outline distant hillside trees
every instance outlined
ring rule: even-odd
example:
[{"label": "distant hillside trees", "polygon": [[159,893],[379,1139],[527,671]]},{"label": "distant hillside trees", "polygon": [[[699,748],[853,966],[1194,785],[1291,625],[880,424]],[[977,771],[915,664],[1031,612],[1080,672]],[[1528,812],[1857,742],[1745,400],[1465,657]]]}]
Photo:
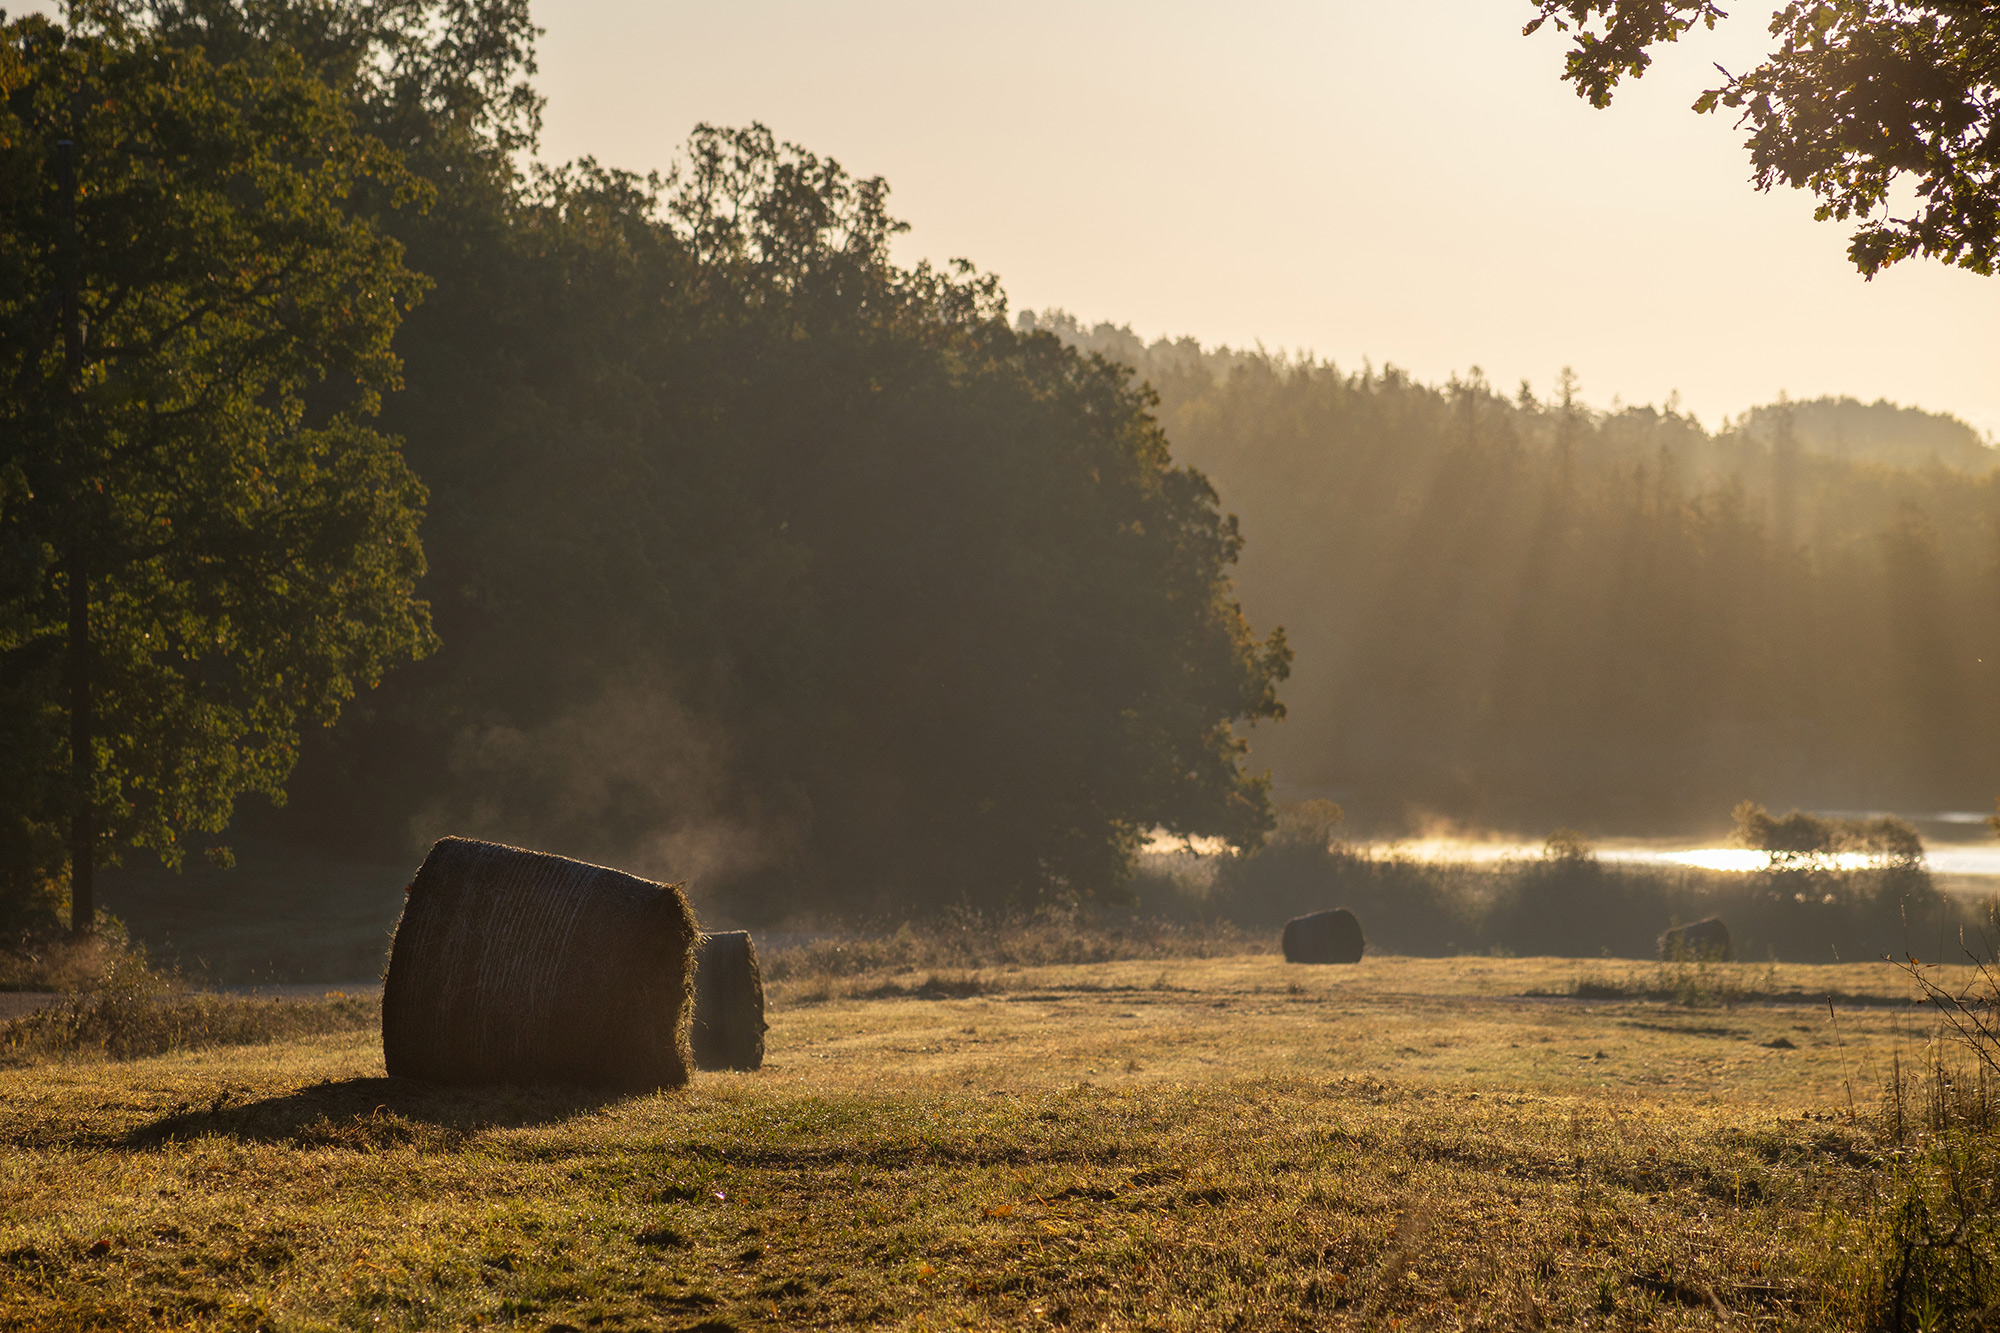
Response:
[{"label": "distant hillside trees", "polygon": [[420,287],[395,242],[345,208],[348,194],[366,183],[388,199],[411,199],[422,188],[378,142],[356,131],[344,102],[285,58],[256,71],[220,64],[109,18],[80,33],[32,16],[0,27],[0,917],[70,890],[73,925],[90,926],[92,867],[136,846],[177,863],[186,840],[221,833],[244,793],[280,794],[307,724],[331,721],[355,692],[431,642],[415,583],[425,567],[415,531],[424,494],[389,438],[365,424],[398,376],[390,335]]},{"label": "distant hillside trees", "polygon": [[2000,450],[1983,440],[1971,426],[1955,417],[1880,401],[1868,405],[1849,397],[1825,397],[1813,400],[1773,404],[1754,408],[1737,419],[1734,429],[1760,444],[1773,447],[1782,432],[1790,430],[1800,451],[1858,463],[1871,463],[1894,468],[1919,469],[1934,465],[1978,477],[2000,466]]},{"label": "distant hillside trees", "polygon": [[[1251,535],[1238,580],[1249,614],[1285,624],[1298,656],[1286,723],[1258,744],[1283,786],[1336,796],[1363,825],[1418,810],[1533,829],[1567,824],[1628,829],[1705,824],[1742,797],[1825,808],[1981,809],[2000,786],[2000,474],[1968,427],[1933,415],[1836,400],[1755,411],[1738,426],[1711,433],[1686,416],[1645,408],[1592,412],[1567,388],[1550,400],[1500,393],[1475,376],[1431,387],[1392,369],[1363,371],[1158,341],[1048,312],[1023,321],[1132,364],[1162,393],[1160,417],[1179,454],[1207,472]],[[1785,417],[1793,433],[1789,455],[1777,435]]]}]

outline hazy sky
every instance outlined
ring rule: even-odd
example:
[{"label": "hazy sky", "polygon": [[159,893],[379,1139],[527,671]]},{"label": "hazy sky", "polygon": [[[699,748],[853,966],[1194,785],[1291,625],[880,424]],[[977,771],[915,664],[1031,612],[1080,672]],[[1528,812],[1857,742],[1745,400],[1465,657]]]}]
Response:
[{"label": "hazy sky", "polygon": [[1301,0],[1213,3],[1014,0],[1006,5],[904,0],[738,0],[723,6],[636,0],[537,0],[548,160],[584,154],[636,170],[668,165],[693,124],[765,122],[779,135],[891,183],[906,259],[966,257],[1001,276],[1015,308],[1055,306],[1156,334],[1314,351],[1351,367],[1370,357],[1436,380],[1476,364],[1509,389],[1523,376],[1545,391],[1563,365],[1575,366],[1590,401],[1663,402],[1674,390],[1708,424],[1779,394],[1879,396],[1953,412],[2000,432],[2000,283],[1933,264],[1906,263],[1868,284],[1844,260],[1845,229],[1812,221],[1809,196],[1751,192],[1747,157],[1729,121],[1687,111],[1716,61],[1739,66],[1763,48],[1762,13],[1745,4],[1730,23],[1669,53],[1608,112],[1594,112],[1558,81],[1563,46],[1552,32],[1522,39],[1528,0]]},{"label": "hazy sky", "polygon": [[1521,38],[1530,0],[1149,0],[1012,0],[1007,4],[903,0],[735,0],[725,5],[635,0],[535,0],[547,114],[542,156],[551,162],[585,154],[634,170],[668,167],[694,124],[766,122],[779,136],[891,182],[905,259],[966,257],[1001,276],[1015,308],[1062,306],[1087,321],[1130,323],[1137,332],[1314,352],[1347,366],[1391,362],[1433,381],[1476,365],[1506,389],[1524,377],[1545,393],[1563,365],[1574,366],[1592,403],[1682,401],[1708,424],[1774,397],[1845,393],[1951,411],[2000,434],[2000,281],[1913,261],[1865,283],[1845,261],[1846,228],[1814,222],[1808,195],[1750,191],[1748,158],[1728,120],[1686,110],[1719,63],[1742,68],[1764,49],[1764,9],[1747,3],[1719,30],[1674,47],[1607,112],[1594,112],[1558,80],[1563,48],[1554,32]]}]

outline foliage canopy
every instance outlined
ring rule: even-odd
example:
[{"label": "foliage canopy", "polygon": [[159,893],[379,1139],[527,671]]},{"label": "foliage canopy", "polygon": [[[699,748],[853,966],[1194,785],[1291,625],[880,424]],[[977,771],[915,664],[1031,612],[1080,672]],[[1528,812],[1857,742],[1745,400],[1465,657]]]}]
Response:
[{"label": "foliage canopy", "polygon": [[[177,863],[186,835],[220,833],[243,792],[280,795],[305,723],[331,721],[346,698],[430,643],[425,610],[413,592],[424,565],[415,530],[424,493],[390,439],[363,424],[398,380],[389,338],[421,287],[393,242],[347,205],[363,184],[407,203],[424,189],[379,142],[356,132],[345,104],[288,58],[253,73],[113,21],[80,33],[31,16],[0,28],[0,489],[0,866],[16,887],[62,874],[59,828],[71,799],[68,719],[79,673],[88,681],[90,804],[96,808],[95,860],[136,845]],[[74,231],[68,227],[62,141],[74,144]],[[88,633],[79,636],[77,592],[83,591]]]},{"label": "foliage canopy", "polygon": [[[1867,276],[1911,255],[1938,258],[1991,276],[2000,257],[2000,2],[1987,0],[1792,0],[1770,22],[1776,48],[1757,66],[1701,94],[1695,110],[1732,109],[1748,127],[1755,185],[1806,188],[1821,200],[1815,215],[1822,220],[1860,219],[1849,246],[1850,259]],[[1563,77],[1596,107],[1608,106],[1620,79],[1641,76],[1651,63],[1650,49],[1729,16],[1712,0],[1533,0],[1541,13],[1523,30],[1530,35],[1549,22],[1572,38]],[[1914,191],[1915,212],[1894,217],[1904,187]]]},{"label": "foliage canopy", "polygon": [[[334,746],[327,773],[369,772],[401,837],[413,810],[434,829],[477,827],[730,886],[747,911],[908,904],[942,895],[990,902],[1113,890],[1152,826],[1254,843],[1270,820],[1263,782],[1246,775],[1232,721],[1275,717],[1289,650],[1251,637],[1225,577],[1241,540],[1202,476],[1174,464],[1145,394],[1106,363],[1007,327],[998,283],[966,266],[899,268],[888,259],[887,187],[754,128],[699,129],[677,179],[653,183],[586,163],[540,175],[502,203],[498,245],[438,264],[439,296],[409,330],[410,388],[389,408],[437,498],[432,538],[446,651],[433,669],[390,686],[373,726]],[[439,256],[436,234],[412,244]]]},{"label": "foliage canopy", "polygon": [[354,195],[435,286],[397,336],[407,384],[383,408],[431,496],[424,538],[442,651],[366,700],[343,727],[306,751],[290,809],[261,828],[388,857],[442,831],[479,833],[683,877],[753,913],[898,905],[962,896],[984,904],[1117,890],[1140,838],[1155,825],[1254,843],[1272,817],[1233,724],[1274,717],[1289,656],[1282,634],[1252,637],[1226,577],[1241,540],[1204,478],[1172,460],[1146,394],[1106,364],[1008,327],[999,283],[965,264],[897,266],[886,185],[752,128],[697,130],[681,167],[664,179],[578,164],[520,170],[513,150],[532,142],[539,105],[528,85],[534,32],[523,0],[404,0],[371,7],[286,0],[157,0],[128,7],[151,32],[258,69],[296,57],[436,191],[429,211],[393,210],[380,184]]}]

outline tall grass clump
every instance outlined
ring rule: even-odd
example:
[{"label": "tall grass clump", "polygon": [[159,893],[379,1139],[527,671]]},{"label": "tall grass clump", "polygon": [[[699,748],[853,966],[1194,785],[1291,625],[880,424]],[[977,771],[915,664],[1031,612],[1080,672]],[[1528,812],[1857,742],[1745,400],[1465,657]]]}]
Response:
[{"label": "tall grass clump", "polygon": [[786,982],[807,975],[846,977],[920,970],[1073,965],[1168,957],[1219,958],[1249,952],[1258,945],[1226,923],[1193,924],[1149,917],[1096,915],[1072,907],[994,917],[971,910],[953,910],[926,921],[903,921],[892,930],[860,926],[827,931],[796,944],[781,944],[760,956],[764,976]]},{"label": "tall grass clump", "polygon": [[1892,1067],[1879,1115],[1881,1136],[1892,1146],[1890,1187],[1875,1223],[1872,1325],[1892,1333],[1968,1333],[2000,1327],[2000,972],[1981,964],[1974,984],[1956,993],[1940,988],[1913,959],[1908,970],[1941,1012],[1941,1030],[1912,1071],[1898,1059]]},{"label": "tall grass clump", "polygon": [[1272,943],[1221,921],[1186,920],[1062,907],[1009,915],[993,915],[957,908],[922,921],[903,921],[894,928],[851,923],[793,942],[758,948],[764,980],[782,987],[790,998],[830,998],[836,991],[852,993],[854,978],[928,975],[928,980],[912,988],[892,986],[882,993],[976,992],[984,986],[974,974],[981,970],[1102,963],[1159,958],[1217,958],[1270,949]]},{"label": "tall grass clump", "polygon": [[0,949],[0,991],[72,992],[93,987],[135,949],[123,922],[99,910],[94,931],[80,936],[51,921],[14,933]]},{"label": "tall grass clump", "polygon": [[132,1059],[209,1046],[243,1045],[365,1029],[380,1023],[378,997],[338,995],[316,1000],[232,995],[190,988],[177,974],[151,966],[143,949],[130,944],[115,928],[76,944],[79,959],[87,948],[90,970],[77,972],[74,985],[50,1006],[0,1025],[0,1064],[23,1065],[58,1059]]}]

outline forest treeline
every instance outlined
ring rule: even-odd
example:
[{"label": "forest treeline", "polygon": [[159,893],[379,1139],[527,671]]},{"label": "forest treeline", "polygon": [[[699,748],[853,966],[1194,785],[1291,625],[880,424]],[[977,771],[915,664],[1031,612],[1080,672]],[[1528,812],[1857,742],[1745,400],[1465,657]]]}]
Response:
[{"label": "forest treeline", "polygon": [[2000,492],[1994,451],[1955,418],[1848,399],[1767,405],[1709,432],[1687,414],[1648,407],[1590,410],[1567,379],[1549,397],[1503,392],[1476,374],[1428,386],[1392,368],[1346,371],[1324,362],[1157,340],[1050,311],[1017,319],[1132,368],[1160,394],[1158,412],[1179,457],[1205,470],[1249,535],[1237,585],[1253,620],[1283,624],[1298,655],[1283,726],[1256,735],[1255,761],[1273,765],[1282,792],[1337,798],[1364,829],[1427,814],[1530,831],[1564,824],[1625,833],[1702,829],[1745,797],[1779,807],[1983,810],[2000,790]]},{"label": "forest treeline", "polygon": [[[1714,917],[1726,926],[1737,960],[1819,963],[1916,957],[1992,958],[2000,926],[2000,897],[1947,894],[1924,868],[1921,841],[1912,827],[1894,818],[1829,824],[1798,813],[1777,820],[1749,802],[1737,811],[1738,831],[1746,845],[1776,842],[1763,869],[1748,873],[1603,861],[1575,831],[1560,830],[1546,840],[1542,853],[1486,864],[1432,861],[1359,847],[1340,837],[1341,810],[1327,801],[1288,804],[1275,832],[1254,856],[1217,859],[1205,884],[1158,866],[1143,895],[1173,912],[1271,929],[1293,916],[1339,904],[1355,912],[1374,952],[1423,956],[1484,955],[1659,958],[1664,931]],[[1836,845],[1866,862],[1840,866],[1829,854]]]},{"label": "forest treeline", "polygon": [[[399,538],[426,609],[378,689],[326,695],[314,728],[276,706],[206,714],[210,729],[160,761],[207,784],[208,811],[260,788],[289,800],[244,802],[235,826],[314,854],[402,861],[445,832],[491,837],[686,880],[743,914],[906,908],[942,894],[988,906],[1117,892],[1141,838],[1157,825],[1253,845],[1273,820],[1264,782],[1247,771],[1234,725],[1274,718],[1289,656],[1281,633],[1253,634],[1227,579],[1241,540],[1202,475],[1177,464],[1142,392],[1105,364],[1009,323],[999,284],[966,264],[898,266],[886,184],[752,128],[699,127],[670,175],[642,177],[585,160],[553,169],[527,165],[538,118],[526,0],[408,0],[388,6],[289,0],[162,0],[80,9],[76,33],[33,17],[10,25],[6,79],[16,152],[6,203],[27,219],[60,218],[59,145],[74,104],[101,113],[108,70],[174,69],[225,110],[233,97],[317,79],[345,104],[350,133],[395,153],[382,181],[356,178],[344,204],[423,285],[394,334],[401,372],[370,421],[423,486],[422,555]],[[14,733],[35,738],[7,755],[5,829],[15,881],[54,885],[69,775],[63,591],[76,567],[22,526],[37,510],[9,492],[5,640]],[[225,637],[188,639],[100,561],[93,592],[136,600],[118,651],[133,662],[177,661],[176,688],[284,702],[288,679],[230,658]],[[8,258],[7,309],[36,334],[61,421],[62,344],[37,317],[63,268],[60,225]],[[130,781],[127,807],[152,814],[157,847],[227,835]],[[100,691],[100,777],[123,763],[105,735],[149,736],[144,712]],[[100,805],[99,848],[131,855],[125,808]],[[274,758],[258,788],[222,761],[254,742]],[[86,265],[118,245],[95,245],[91,190],[77,208]],[[281,162],[315,147],[297,137],[246,148]],[[223,215],[259,187],[247,176],[205,204]],[[324,542],[364,551],[365,533],[328,530]],[[319,408],[309,392],[287,410],[308,422]],[[223,465],[263,477],[250,456]]]},{"label": "forest treeline", "polygon": [[1590,411],[1568,387],[1549,401],[1488,386],[1139,339],[1052,313],[1010,320],[1000,284],[968,263],[898,265],[887,186],[755,127],[699,127],[667,175],[535,162],[534,30],[524,0],[119,0],[4,25],[0,300],[9,370],[0,485],[0,885],[15,906],[58,898],[77,847],[101,858],[222,848],[233,828],[308,855],[402,862],[445,832],[496,838],[683,879],[745,919],[1116,897],[1152,829],[1255,846],[1275,820],[1264,767],[1294,793],[1340,798],[1363,828],[1432,813],[1515,827],[1662,828],[1736,805],[1984,806],[1995,788],[1996,506],[1984,445],[1948,418],[1841,402],[1774,405],[1716,433],[1671,410]]}]

